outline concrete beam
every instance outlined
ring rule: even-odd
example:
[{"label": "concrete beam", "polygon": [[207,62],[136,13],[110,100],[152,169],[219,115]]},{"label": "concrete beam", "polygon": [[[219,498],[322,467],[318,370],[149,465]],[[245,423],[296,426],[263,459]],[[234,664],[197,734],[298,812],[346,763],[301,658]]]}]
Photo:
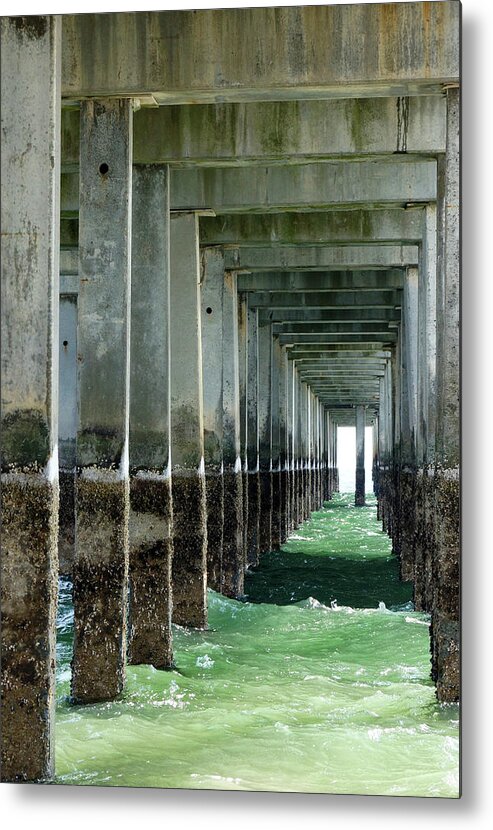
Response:
[{"label": "concrete beam", "polygon": [[240,271],[252,272],[279,271],[283,272],[314,271],[373,270],[395,268],[418,264],[418,246],[378,246],[374,245],[315,247],[283,246],[254,248],[250,246],[230,248],[225,251],[225,268]]},{"label": "concrete beam", "polygon": [[352,306],[348,308],[316,308],[284,309],[259,309],[259,319],[263,322],[269,320],[273,323],[298,322],[308,321],[333,322],[362,321],[373,323],[387,321],[399,321],[401,317],[400,310],[386,307],[369,308]]},{"label": "concrete beam", "polygon": [[[63,97],[72,100],[93,95],[152,96],[155,102],[169,104],[338,97],[342,98],[389,95],[439,94],[443,84],[459,79],[459,3],[446,2],[323,6],[67,15],[63,15]],[[413,49],[409,48],[409,32],[413,34]]]},{"label": "concrete beam", "polygon": [[281,345],[289,346],[296,344],[313,344],[319,346],[330,344],[338,345],[347,344],[354,344],[358,346],[375,344],[380,348],[387,343],[397,342],[397,334],[390,331],[383,336],[376,334],[364,334],[360,333],[342,334],[330,334],[326,333],[316,334],[297,334],[291,333],[279,335]]},{"label": "concrete beam", "polygon": [[[404,206],[409,203],[427,203],[436,199],[436,163],[433,159],[419,162],[399,161],[360,161],[349,164],[345,162],[330,162],[301,165],[246,168],[196,168],[173,171],[171,187],[171,209],[177,211],[213,210],[218,215],[236,213],[274,213],[290,210],[314,211],[360,207]],[[73,173],[64,173],[61,180],[62,215],[74,215],[78,209],[78,177]]]},{"label": "concrete beam", "polygon": [[250,308],[256,307],[260,309],[318,309],[322,307],[329,308],[352,308],[356,310],[362,308],[382,308],[395,309],[400,303],[399,291],[388,290],[346,290],[328,289],[323,292],[284,291],[276,292],[250,292],[248,298]]},{"label": "concrete beam", "polygon": [[420,162],[362,161],[349,164],[345,162],[331,162],[302,165],[231,169],[223,168],[176,170],[172,178],[172,210],[212,209],[218,214],[258,212],[271,213],[294,209],[311,210],[364,206],[381,207],[388,205],[403,206],[410,202],[424,203],[436,200],[436,161],[429,160]]},{"label": "concrete beam", "polygon": [[400,290],[404,287],[405,270],[397,267],[384,272],[365,269],[352,271],[348,270],[301,272],[286,272],[282,273],[267,271],[260,273],[238,275],[238,290],[256,292],[289,292],[301,291],[306,292],[341,291],[353,291],[368,290],[379,291]]},{"label": "concrete beam", "polygon": [[363,245],[402,244],[411,245],[419,243],[422,237],[422,208],[414,206],[409,208],[362,209],[344,210],[329,212],[313,212],[309,214],[297,212],[280,214],[248,215],[226,215],[219,217],[200,217],[201,245],[229,245],[235,247],[254,247],[286,245],[293,246]]},{"label": "concrete beam", "polygon": [[[174,168],[189,166],[234,166],[271,163],[290,164],[328,159],[369,157],[376,158],[395,153],[432,155],[445,152],[446,101],[442,96],[425,96],[406,99],[391,97],[370,99],[304,100],[230,104],[220,104],[142,108],[134,117],[134,159],[136,163],[155,164],[171,164]],[[62,167],[78,166],[78,118],[75,109],[65,109],[62,113]]]}]

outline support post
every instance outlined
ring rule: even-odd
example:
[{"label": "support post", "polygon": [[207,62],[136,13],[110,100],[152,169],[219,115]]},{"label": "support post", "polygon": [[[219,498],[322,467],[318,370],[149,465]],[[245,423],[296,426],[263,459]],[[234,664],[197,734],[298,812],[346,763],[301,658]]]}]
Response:
[{"label": "support post", "polygon": [[204,449],[207,513],[207,576],[208,586],[219,593],[222,588],[223,530],[224,514],[223,441],[223,303],[224,255],[220,247],[202,249],[201,319],[204,425]]},{"label": "support post", "polygon": [[72,697],[74,702],[85,703],[114,699],[123,689],[125,680],[127,631],[129,487],[128,433],[129,427],[131,235],[132,197],[132,104],[130,100],[106,99],[82,101],[80,115],[79,296],[78,305],[79,418],[77,440],[76,520],[73,591],[74,611],[74,651],[72,665]]},{"label": "support post", "polygon": [[169,308],[169,169],[162,165],[135,165],[133,169],[132,190],[132,258],[130,415],[129,442],[130,481],[129,564],[130,594],[129,664],[150,664],[159,669],[171,667],[173,658],[171,624],[172,599],[171,582],[172,542],[172,506],[169,433],[170,411]]},{"label": "support post", "polygon": [[257,400],[259,415],[259,459],[261,495],[260,502],[260,554],[272,550],[272,474],[271,451],[271,376],[272,342],[271,327],[270,323],[258,324],[258,362],[259,366]]},{"label": "support post", "polygon": [[240,427],[238,321],[236,273],[232,271],[224,272],[223,285],[223,346],[222,350],[223,366],[223,454],[224,476],[224,507],[222,581],[222,590],[225,595],[238,598],[243,593],[244,577],[243,522],[243,492],[242,469],[240,454]]},{"label": "support post", "polygon": [[207,522],[205,481],[201,330],[199,237],[198,217],[196,213],[171,214],[171,247],[170,251],[171,305],[171,453],[173,509],[173,560],[172,571],[173,593],[173,621],[180,625],[203,628],[207,625]]},{"label": "support post", "polygon": [[248,513],[247,544],[247,565],[257,565],[259,560],[260,546],[260,523],[261,499],[259,464],[259,409],[257,404],[258,396],[258,313],[256,309],[247,308],[247,409],[246,413],[247,423],[246,445],[248,473]]},{"label": "support post", "polygon": [[433,600],[431,632],[432,638],[432,673],[437,685],[437,698],[443,702],[458,701],[460,692],[459,620],[460,616],[460,337],[460,170],[459,145],[460,123],[460,89],[450,87],[447,91],[447,136],[443,175],[444,188],[440,227],[440,266],[437,300],[437,318],[439,337],[437,347],[437,449],[435,463],[435,536],[436,540],[435,589]]},{"label": "support post", "polygon": [[281,488],[280,445],[280,390],[281,368],[281,347],[279,341],[279,337],[274,335],[271,347],[272,351],[271,366],[271,460],[272,482],[272,550],[279,550],[281,541],[281,501],[282,497]]},{"label": "support post", "polygon": [[1,116],[2,138],[1,169],[2,290],[1,313],[2,366],[1,457],[2,564],[1,575],[1,676],[2,698],[1,781],[37,781],[51,778],[54,773],[55,659],[58,570],[57,543],[58,521],[58,462],[57,458],[59,225],[61,20],[58,16],[28,17],[3,17],[0,21],[1,55]]},{"label": "support post", "polygon": [[365,434],[366,414],[364,406],[358,405],[356,408],[356,479],[355,502],[355,506],[365,506]]}]

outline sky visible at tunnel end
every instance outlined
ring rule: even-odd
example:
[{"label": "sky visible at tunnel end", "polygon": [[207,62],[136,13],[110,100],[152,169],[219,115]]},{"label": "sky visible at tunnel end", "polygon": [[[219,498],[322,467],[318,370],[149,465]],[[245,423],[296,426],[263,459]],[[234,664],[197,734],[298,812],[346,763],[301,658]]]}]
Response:
[{"label": "sky visible at tunnel end", "polygon": [[[246,828],[280,827],[284,830],[304,827],[374,830],[415,830],[417,823],[427,830],[454,830],[458,828],[490,828],[493,811],[493,790],[491,786],[491,747],[493,740],[491,710],[491,586],[493,582],[491,548],[491,509],[488,459],[485,452],[491,419],[490,384],[483,381],[492,375],[489,361],[493,282],[485,265],[491,261],[491,192],[493,184],[488,156],[491,152],[491,107],[483,105],[491,96],[493,24],[493,4],[484,0],[463,0],[463,197],[463,269],[468,278],[463,297],[463,453],[465,470],[463,494],[465,526],[464,548],[468,553],[468,570],[463,587],[463,602],[469,606],[465,628],[464,673],[465,701],[463,739],[464,795],[460,801],[366,797],[229,792],[121,790],[30,785],[1,785],[0,790],[0,810],[3,827],[44,830],[117,828],[123,830],[157,827],[242,830]],[[1,15],[7,15],[245,7],[277,5],[323,5],[318,3],[270,3],[253,0],[177,2],[104,0],[64,0],[2,0]]]}]

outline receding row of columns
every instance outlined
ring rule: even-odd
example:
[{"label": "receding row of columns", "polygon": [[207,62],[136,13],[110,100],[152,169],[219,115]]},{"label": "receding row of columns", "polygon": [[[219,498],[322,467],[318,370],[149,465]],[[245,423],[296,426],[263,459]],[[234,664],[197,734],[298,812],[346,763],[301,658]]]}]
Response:
[{"label": "receding row of columns", "polygon": [[459,476],[460,454],[460,362],[459,291],[460,263],[459,240],[459,191],[460,187],[459,138],[460,97],[458,87],[447,89],[447,144],[445,157],[438,164],[438,201],[425,209],[419,267],[408,268],[403,295],[403,311],[398,340],[380,383],[380,401],[377,444],[378,461],[374,470],[374,481],[384,528],[392,538],[393,548],[400,560],[401,579],[414,582],[414,607],[431,613],[431,646],[432,674],[440,701],[458,701],[460,689],[460,607],[460,495]]},{"label": "receding row of columns", "polygon": [[[132,104],[130,100],[88,100],[81,104],[77,357],[78,410],[74,494],[75,550],[73,565],[74,640],[71,695],[76,704],[114,699],[124,688],[127,661],[172,667],[171,622],[196,627],[207,626],[207,583],[230,597],[242,596],[245,568],[257,564],[261,553],[278,548],[292,530],[329,496],[336,483],[335,434],[327,412],[298,373],[272,328],[237,290],[235,271],[225,271],[221,249],[200,250],[197,212],[169,214],[169,173],[167,167],[132,165]],[[40,211],[39,225],[46,242],[46,262],[37,263],[28,232],[24,247],[29,283],[18,303],[17,270],[8,286],[8,339],[22,338],[25,352],[12,366],[29,365],[29,352],[35,360],[33,374],[41,379],[39,403],[30,411],[17,378],[12,376],[11,397],[3,502],[9,547],[3,579],[5,620],[3,673],[5,706],[10,715],[2,744],[4,779],[35,779],[53,774],[53,727],[55,615],[58,571],[56,539],[58,508],[57,456],[57,311],[58,305],[57,166],[49,165],[46,144],[41,139],[32,160],[43,173],[51,168],[39,198],[44,207],[53,198],[53,212]],[[47,123],[56,157],[59,110],[54,104]],[[31,187],[20,191],[16,209],[32,217]],[[29,546],[31,561],[25,558],[22,539],[39,539],[39,549]],[[36,749],[28,766],[24,764],[27,733]],[[50,60],[56,63],[56,19],[46,36],[54,42]],[[20,650],[17,619],[28,632]],[[43,349],[39,348],[40,312],[45,327]],[[42,72],[44,78],[57,77],[52,64]],[[19,148],[13,141],[10,164],[15,164]],[[28,344],[22,330],[34,335]]]}]

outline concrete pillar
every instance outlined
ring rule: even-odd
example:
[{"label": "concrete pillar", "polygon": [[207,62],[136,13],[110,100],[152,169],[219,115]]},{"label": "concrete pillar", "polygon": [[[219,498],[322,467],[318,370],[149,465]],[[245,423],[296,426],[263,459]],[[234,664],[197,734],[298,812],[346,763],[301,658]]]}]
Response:
[{"label": "concrete pillar", "polygon": [[58,434],[59,487],[60,491],[58,547],[59,574],[71,577],[74,559],[75,541],[75,487],[77,408],[77,294],[60,294],[59,323],[59,383]]},{"label": "concrete pillar", "polygon": [[207,625],[207,570],[207,524],[204,453],[201,327],[199,237],[198,217],[196,213],[171,214],[171,247],[170,251],[171,305],[171,447],[173,514],[173,621],[180,625],[202,628]]},{"label": "concrete pillar", "polygon": [[281,505],[282,495],[281,491],[280,444],[280,391],[281,369],[281,349],[278,336],[274,336],[272,341],[271,376],[271,459],[272,481],[272,550],[278,550],[281,542]]},{"label": "concrete pillar", "polygon": [[214,590],[220,592],[222,588],[222,570],[224,502],[223,454],[223,315],[224,256],[221,247],[205,248],[202,253],[201,318],[203,390],[204,448],[207,513],[207,585]]},{"label": "concrete pillar", "polygon": [[[418,282],[418,328],[416,457],[417,468],[416,493],[415,574],[414,600],[417,608],[430,611],[433,603],[435,530],[435,434],[437,403],[436,396],[436,363],[437,323],[437,268],[439,251],[437,245],[437,206],[433,204],[426,207],[423,222],[423,239],[420,255]],[[443,177],[439,176],[438,184],[443,186]]]},{"label": "concrete pillar", "polygon": [[33,781],[50,778],[54,773],[55,652],[58,569],[57,549],[58,507],[57,415],[58,403],[58,253],[59,249],[60,97],[61,24],[59,16],[2,17],[1,21],[1,124],[2,128],[1,185],[2,269],[1,333],[2,383],[1,438],[2,473],[1,478],[2,539],[1,600],[2,619],[1,636],[2,730],[1,739],[1,781]]},{"label": "concrete pillar", "polygon": [[415,445],[417,406],[417,342],[418,320],[418,272],[416,268],[408,268],[403,293],[402,319],[400,327],[400,375],[401,379],[400,392],[400,446],[399,489],[398,493],[399,503],[399,549],[400,575],[403,580],[412,581],[415,575],[414,548],[416,496],[416,456]]},{"label": "concrete pillar", "polygon": [[247,557],[248,543],[248,474],[247,451],[247,388],[248,366],[247,354],[248,350],[247,342],[248,334],[247,326],[248,302],[247,293],[238,293],[238,348],[239,370],[239,407],[240,429],[240,457],[242,472],[243,509],[243,529],[242,527],[244,565],[245,569],[248,565]]},{"label": "concrete pillar", "polygon": [[262,324],[258,323],[258,379],[257,402],[259,417],[259,458],[260,480],[260,554],[272,550],[272,504],[273,494],[272,490],[271,429],[271,376],[272,344],[271,323]]},{"label": "concrete pillar", "polygon": [[356,421],[356,479],[355,502],[356,506],[365,506],[365,436],[366,414],[365,406],[358,405],[355,409]]},{"label": "concrete pillar", "polygon": [[301,456],[302,462],[301,466],[302,476],[302,497],[303,511],[302,516],[303,520],[307,520],[310,516],[311,509],[310,484],[309,451],[310,430],[309,421],[309,390],[306,382],[301,382],[300,405],[301,452]]},{"label": "concrete pillar", "polygon": [[129,486],[128,434],[129,426],[131,239],[132,195],[132,103],[129,99],[84,100],[81,104],[80,120],[79,296],[78,309],[79,416],[77,437],[76,536],[73,587],[74,617],[74,651],[72,665],[72,696],[75,702],[84,703],[113,699],[123,690],[125,679],[127,629]]},{"label": "concrete pillar", "polygon": [[460,92],[458,88],[448,88],[447,93],[447,133],[446,154],[443,166],[443,201],[441,205],[440,240],[440,264],[437,299],[437,327],[439,334],[437,349],[437,431],[435,468],[436,578],[432,612],[432,672],[437,684],[438,700],[449,702],[458,700],[460,691],[459,619],[460,615],[460,386],[460,193],[460,169],[459,146],[460,122]]},{"label": "concrete pillar", "polygon": [[247,422],[246,433],[246,449],[248,472],[248,506],[247,529],[247,565],[255,565],[259,562],[260,528],[260,484],[259,461],[259,410],[257,405],[258,387],[258,313],[256,309],[247,308],[247,363],[246,418]]},{"label": "concrete pillar", "polygon": [[333,423],[333,465],[334,463],[333,471],[334,481],[333,485],[334,489],[334,492],[339,492],[339,482],[338,459],[337,449],[338,431],[337,423]]},{"label": "concrete pillar", "polygon": [[222,590],[225,595],[238,598],[243,593],[244,577],[243,520],[243,490],[242,467],[240,455],[239,351],[238,346],[238,315],[236,281],[236,272],[228,271],[224,273],[223,288],[223,345],[222,349],[223,367],[223,454],[224,476],[224,512],[222,578]]},{"label": "concrete pillar", "polygon": [[132,262],[129,456],[130,470],[129,570],[130,590],[129,662],[133,664],[151,664],[157,668],[170,668],[173,659],[171,625],[172,600],[171,583],[172,541],[172,512],[169,427],[170,421],[170,364],[169,197],[169,172],[166,166],[135,166],[133,170],[132,189]]},{"label": "concrete pillar", "polygon": [[303,395],[302,384],[299,375],[299,370],[296,370],[295,387],[296,425],[297,468],[297,486],[296,490],[297,496],[297,516],[298,514],[297,524],[299,525],[305,520],[305,502],[304,483],[305,479],[304,470],[304,447],[303,424]]},{"label": "concrete pillar", "polygon": [[288,380],[289,364],[286,348],[281,347],[280,364],[279,403],[279,425],[280,447],[279,463],[280,471],[280,491],[281,495],[280,510],[280,544],[285,542],[289,533],[289,505],[290,497],[289,474],[289,449],[288,426]]}]

